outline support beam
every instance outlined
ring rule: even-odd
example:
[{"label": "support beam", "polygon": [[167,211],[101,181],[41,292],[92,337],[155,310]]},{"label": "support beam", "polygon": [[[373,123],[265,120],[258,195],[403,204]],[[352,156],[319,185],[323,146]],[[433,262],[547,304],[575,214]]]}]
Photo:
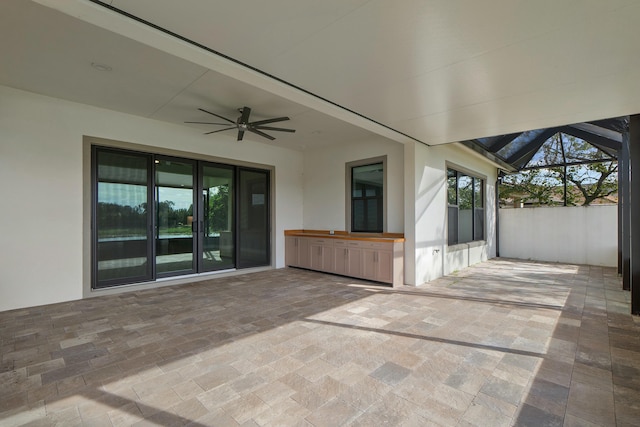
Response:
[{"label": "support beam", "polygon": [[500,185],[502,181],[502,174],[500,170],[497,170],[497,179],[495,185],[495,227],[496,249],[496,257],[500,257],[500,231],[499,222],[500,204],[499,200],[500,192]]},{"label": "support beam", "polygon": [[623,133],[622,145],[618,153],[618,250],[618,273],[622,276],[623,290],[630,290],[630,243],[631,235],[630,228],[631,224],[630,219],[630,197],[629,142],[629,131],[628,127]]},{"label": "support beam", "polygon": [[629,144],[631,179],[630,202],[630,216],[631,222],[630,233],[631,237],[630,254],[630,267],[631,312],[636,315],[640,315],[640,115],[630,116],[629,129]]}]

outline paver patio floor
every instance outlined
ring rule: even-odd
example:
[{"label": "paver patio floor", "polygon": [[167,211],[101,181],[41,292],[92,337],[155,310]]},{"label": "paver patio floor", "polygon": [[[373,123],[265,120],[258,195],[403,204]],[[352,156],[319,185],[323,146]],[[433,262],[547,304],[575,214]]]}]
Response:
[{"label": "paver patio floor", "polygon": [[209,280],[192,284],[126,293],[0,313],[0,425],[49,425],[336,426],[426,425],[488,426],[528,425],[569,426],[628,426],[640,424],[640,319],[629,314],[629,293],[622,290],[615,269],[494,259],[419,287],[388,288],[367,282],[295,269],[282,269]]}]

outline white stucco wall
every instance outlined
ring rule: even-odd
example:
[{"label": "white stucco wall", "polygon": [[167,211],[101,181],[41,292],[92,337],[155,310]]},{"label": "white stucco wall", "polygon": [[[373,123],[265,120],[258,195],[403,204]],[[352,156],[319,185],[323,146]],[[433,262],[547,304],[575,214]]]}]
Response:
[{"label": "white stucco wall", "polygon": [[[211,156],[231,161],[250,162],[274,167],[274,267],[284,267],[284,229],[346,229],[345,163],[387,155],[387,231],[405,233],[405,283],[418,285],[474,263],[495,256],[495,220],[494,199],[495,167],[477,154],[458,145],[427,147],[419,143],[403,145],[375,136],[368,140],[330,146],[299,152],[247,141],[238,144],[233,135],[203,135],[194,129],[61,100],[0,86],[0,233],[2,246],[0,260],[0,311],[77,299],[87,295],[89,250],[86,229],[87,160],[83,137],[88,136],[145,146],[149,150],[177,150],[186,157]],[[486,177],[486,243],[448,247],[446,232],[446,163]]]},{"label": "white stucco wall", "polygon": [[275,207],[274,226],[275,250],[272,255],[277,268],[284,265],[284,229],[302,228],[303,187],[302,182],[303,157],[299,152],[247,141],[238,143],[232,135],[203,135],[194,129],[38,95],[0,86],[0,311],[83,298],[83,257],[90,256],[83,247],[83,186],[88,185],[83,174],[83,139],[85,135],[210,156],[275,166]]},{"label": "white stucco wall", "polygon": [[398,233],[404,233],[404,157],[402,144],[374,136],[368,140],[306,150],[304,156],[304,229],[341,230],[346,230],[346,163],[387,155],[387,232]]},{"label": "white stucco wall", "polygon": [[[458,144],[452,144],[428,147],[418,143],[405,146],[405,163],[413,161],[414,177],[408,177],[405,186],[405,193],[412,195],[407,197],[405,208],[407,212],[405,222],[415,223],[415,230],[412,234],[413,242],[406,255],[416,262],[414,266],[409,265],[410,260],[405,262],[405,283],[413,285],[419,285],[486,259],[494,257],[496,252],[495,239],[495,185],[497,172],[496,167],[476,153]],[[485,179],[485,243],[474,242],[450,247],[447,242],[447,191],[446,172],[447,166],[471,173]]]},{"label": "white stucco wall", "polygon": [[499,210],[499,224],[500,256],[523,259],[604,266],[617,266],[617,225],[618,221],[616,205],[595,205],[584,207],[548,207]]}]

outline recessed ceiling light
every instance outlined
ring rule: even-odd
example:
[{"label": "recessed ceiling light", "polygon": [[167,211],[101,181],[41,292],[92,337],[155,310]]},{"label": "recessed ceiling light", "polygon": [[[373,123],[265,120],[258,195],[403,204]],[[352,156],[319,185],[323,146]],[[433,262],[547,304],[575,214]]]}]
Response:
[{"label": "recessed ceiling light", "polygon": [[112,71],[112,67],[106,64],[93,62],[92,61],[91,66],[95,69],[101,71]]}]

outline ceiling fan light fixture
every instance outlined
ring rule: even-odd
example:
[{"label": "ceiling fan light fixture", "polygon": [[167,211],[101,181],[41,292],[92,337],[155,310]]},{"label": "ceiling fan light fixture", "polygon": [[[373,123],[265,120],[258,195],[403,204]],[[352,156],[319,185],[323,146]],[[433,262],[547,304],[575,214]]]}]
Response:
[{"label": "ceiling fan light fixture", "polygon": [[251,112],[251,108],[245,106],[237,109],[241,114],[235,121],[199,107],[198,110],[214,116],[227,122],[227,123],[206,122],[198,121],[184,121],[188,123],[207,124],[219,126],[228,126],[225,128],[207,132],[204,135],[226,131],[226,130],[237,129],[238,133],[237,137],[237,141],[241,141],[246,131],[250,132],[270,140],[276,139],[262,130],[295,133],[294,129],[283,128],[268,126],[273,123],[290,120],[289,117],[280,117],[269,119],[259,120],[251,122],[249,120]]},{"label": "ceiling fan light fixture", "polygon": [[91,65],[93,68],[99,71],[109,72],[112,71],[112,67],[106,64],[102,63],[92,62]]}]

